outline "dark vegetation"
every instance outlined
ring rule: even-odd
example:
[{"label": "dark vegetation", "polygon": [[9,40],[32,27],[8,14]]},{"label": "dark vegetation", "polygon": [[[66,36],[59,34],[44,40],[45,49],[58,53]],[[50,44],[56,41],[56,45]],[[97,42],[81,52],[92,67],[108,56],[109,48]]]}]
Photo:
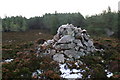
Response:
[{"label": "dark vegetation", "polygon": [[[112,13],[109,7],[108,11],[104,11],[103,13],[89,17],[84,18],[80,13],[71,13],[61,14],[57,13],[53,14],[45,14],[44,16],[40,17],[35,17],[28,19],[24,17],[20,16],[12,17],[7,17],[3,19],[2,20],[3,24],[2,25],[3,27],[2,32],[3,30],[2,39],[2,61],[6,60],[7,59],[15,59],[11,62],[7,63],[8,62],[3,62],[2,65],[2,74],[3,80],[7,80],[11,79],[15,80],[20,79],[27,80],[34,79],[38,79],[38,77],[36,76],[32,77],[32,73],[36,71],[38,69],[43,71],[40,77],[45,80],[60,80],[60,74],[59,70],[58,63],[54,61],[47,55],[36,57],[37,56],[36,51],[36,45],[37,47],[40,39],[45,40],[52,39],[53,35],[50,34],[55,34],[56,29],[62,24],[71,23],[77,26],[87,29],[88,33],[90,33],[91,37],[93,38],[95,47],[99,49],[104,49],[105,51],[101,53],[99,52],[93,53],[91,55],[85,56],[80,58],[80,60],[84,62],[85,64],[80,65],[80,67],[75,66],[74,63],[76,62],[67,62],[72,65],[71,68],[77,68],[84,69],[87,71],[83,73],[83,79],[87,80],[86,75],[90,74],[92,79],[88,80],[93,80],[93,78],[97,80],[107,80],[109,79],[105,76],[106,72],[103,70],[107,69],[114,74],[111,78],[108,78],[112,80],[120,78],[120,50],[120,42],[117,35],[117,30],[119,35],[119,28],[117,27],[119,24],[119,18],[117,18],[119,13],[113,12]],[[106,34],[105,30],[106,28],[110,29],[110,30],[115,32],[115,34],[111,37],[106,37],[105,33]],[[89,71],[85,66],[87,65],[90,69]],[[105,62],[101,62],[102,59]]]},{"label": "dark vegetation", "polygon": [[[57,62],[53,61],[53,60],[49,55],[45,55],[37,57],[36,58],[37,54],[35,53],[37,44],[39,41],[40,40],[35,38],[46,39],[52,39],[53,36],[48,34],[42,34],[36,37],[35,34],[39,34],[39,32],[34,30],[34,32],[30,34],[35,36],[30,36],[29,37],[29,32],[25,33],[28,36],[27,39],[25,35],[21,35],[22,33],[23,32],[19,32],[17,35],[19,36],[19,39],[17,39],[17,36],[15,36],[16,34],[9,32],[7,34],[9,35],[5,35],[6,33],[3,33],[4,37],[8,37],[10,39],[4,38],[3,39],[3,44],[2,48],[3,52],[2,60],[11,59],[15,59],[11,62],[7,63],[6,62],[2,63],[2,70],[3,80],[14,79],[38,79],[38,77],[36,76],[32,77],[32,73],[36,71],[37,69],[42,70],[43,70],[43,72],[40,76],[42,79],[47,80],[57,80],[61,79],[59,75],[60,75],[58,64]],[[79,66],[81,67],[78,67],[76,66],[74,61],[70,62],[66,62],[68,63],[72,65],[71,67],[70,65],[71,70],[73,68],[79,69],[84,69],[87,71],[83,73],[83,79],[86,79],[88,74],[92,76],[90,80],[97,78],[102,79],[109,79],[105,76],[106,72],[103,70],[107,69],[114,74],[110,79],[120,78],[120,65],[119,67],[120,61],[120,43],[118,39],[117,38],[103,37],[93,37],[94,43],[94,44],[96,47],[97,48],[101,48],[105,50],[105,52],[99,53],[101,52],[97,52],[90,55],[83,57],[80,58],[81,61],[85,63]],[[91,69],[87,69],[86,67],[87,66]],[[24,41],[23,39],[21,43],[21,39],[24,38]],[[10,34],[14,37],[9,36]],[[105,62],[100,62],[103,60]],[[15,40],[16,41],[11,41],[11,40]],[[33,32],[33,31],[29,31],[32,32]],[[94,54],[94,56],[92,55]]]}]

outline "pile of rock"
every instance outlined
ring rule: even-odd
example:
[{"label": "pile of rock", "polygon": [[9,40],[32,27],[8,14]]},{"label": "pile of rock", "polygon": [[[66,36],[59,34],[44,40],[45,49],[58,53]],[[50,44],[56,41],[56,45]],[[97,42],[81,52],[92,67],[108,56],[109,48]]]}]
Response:
[{"label": "pile of rock", "polygon": [[49,41],[44,42],[44,44],[42,44],[39,50],[44,51],[45,51],[45,53],[51,54],[54,60],[60,62],[64,62],[66,60],[79,59],[80,57],[95,51],[96,50],[93,44],[92,38],[91,40],[90,37],[85,29],[81,30],[83,29],[75,27],[71,24],[66,24],[68,25],[64,25],[60,26],[57,32],[57,33],[52,40],[47,40]]}]

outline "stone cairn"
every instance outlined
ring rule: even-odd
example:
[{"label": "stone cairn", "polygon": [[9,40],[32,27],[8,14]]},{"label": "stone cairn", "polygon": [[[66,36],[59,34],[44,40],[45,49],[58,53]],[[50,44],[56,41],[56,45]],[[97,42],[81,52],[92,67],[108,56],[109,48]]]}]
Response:
[{"label": "stone cairn", "polygon": [[53,60],[57,61],[58,62],[64,62],[66,60],[75,60],[80,58],[80,57],[90,53],[96,51],[95,47],[94,47],[92,39],[90,39],[90,37],[85,29],[83,29],[75,27],[71,24],[65,24],[67,25],[63,25],[58,28],[57,33],[52,40],[48,40],[42,44],[40,46],[39,51],[44,51],[44,53],[52,55]]}]

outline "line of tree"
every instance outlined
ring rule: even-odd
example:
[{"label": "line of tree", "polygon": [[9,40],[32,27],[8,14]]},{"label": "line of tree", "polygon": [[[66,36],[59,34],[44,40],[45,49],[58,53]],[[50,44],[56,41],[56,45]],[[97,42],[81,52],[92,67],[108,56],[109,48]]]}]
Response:
[{"label": "line of tree", "polygon": [[41,17],[33,17],[28,19],[24,17],[20,16],[12,17],[14,16],[10,17],[6,17],[2,19],[2,31],[25,31],[31,29],[38,29],[50,31],[50,33],[55,34],[56,32],[56,30],[60,25],[70,23],[68,24],[72,24],[79,27],[85,28],[92,34],[100,35],[105,34],[107,33],[105,32],[110,32],[117,33],[118,29],[118,12],[111,12],[111,10],[109,6],[107,12],[106,10],[101,13],[102,14],[93,15],[89,17],[84,18],[80,13],[59,13],[55,12],[54,14],[46,14]]},{"label": "line of tree", "polygon": [[28,20],[24,17],[20,16],[13,17],[15,16],[9,17],[6,16],[3,20],[2,18],[2,31],[8,32],[9,31],[24,31],[28,29],[27,23],[26,20]]},{"label": "line of tree", "polygon": [[107,11],[105,10],[104,9],[103,13],[97,15],[89,16],[91,17],[86,17],[87,29],[89,32],[95,35],[99,35],[99,34],[103,35],[107,34],[108,36],[112,35],[113,32],[115,35],[116,35],[118,31],[118,12],[111,12],[111,8],[109,6]]},{"label": "line of tree", "polygon": [[60,13],[62,14],[58,13],[54,13],[56,14],[46,14],[41,17],[33,17],[29,19],[24,18],[26,17],[19,16],[13,17],[15,16],[10,17],[6,17],[3,19],[2,20],[2,24],[3,22],[2,26],[3,30],[1,31],[24,31],[30,29],[41,29],[50,30],[51,33],[54,34],[56,30],[60,25],[69,23],[73,24],[77,26],[85,26],[86,22],[85,24],[85,20],[83,16],[79,13]]}]

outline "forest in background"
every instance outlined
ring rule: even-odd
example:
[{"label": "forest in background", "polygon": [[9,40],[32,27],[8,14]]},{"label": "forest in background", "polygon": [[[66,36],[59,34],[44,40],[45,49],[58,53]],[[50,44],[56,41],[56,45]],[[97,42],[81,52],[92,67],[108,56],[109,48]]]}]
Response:
[{"label": "forest in background", "polygon": [[91,35],[93,34],[97,36],[97,35],[106,36],[110,36],[114,33],[116,36],[119,29],[118,28],[118,12],[111,12],[111,8],[109,6],[108,9],[103,11],[102,13],[90,16],[86,16],[85,19],[82,14],[78,12],[79,13],[59,13],[55,12],[54,14],[47,13],[44,15],[40,17],[36,16],[37,17],[32,17],[28,19],[24,17],[20,16],[15,16],[17,17],[11,16],[13,17],[7,17],[6,15],[6,17],[2,19],[2,30],[3,32],[16,31],[24,31],[34,29],[40,29],[45,31],[49,31],[49,33],[54,34],[55,34],[58,27],[64,24],[68,24],[67,23],[75,25],[75,26],[87,29],[87,30]]}]

